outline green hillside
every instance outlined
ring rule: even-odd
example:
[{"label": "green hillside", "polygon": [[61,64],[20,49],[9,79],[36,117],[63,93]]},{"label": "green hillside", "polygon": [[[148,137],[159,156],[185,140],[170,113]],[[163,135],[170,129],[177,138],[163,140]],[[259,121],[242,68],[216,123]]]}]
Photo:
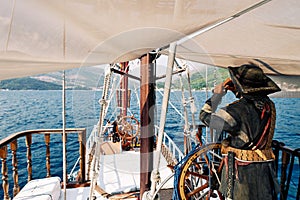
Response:
[{"label": "green hillside", "polygon": [[[86,67],[78,68],[67,70],[65,71],[66,87],[67,89],[71,89],[86,90],[98,88],[103,84],[103,78],[104,74],[103,69],[95,66],[93,67]],[[62,71],[57,71],[59,72],[54,72],[46,74],[35,75],[33,78],[44,81],[55,83],[59,85],[61,85],[62,81]]]},{"label": "green hillside", "polygon": [[16,90],[61,90],[63,86],[53,83],[46,82],[31,78],[27,77],[25,78],[19,78],[15,79],[5,80],[0,81],[0,87],[1,89]]},{"label": "green hillside", "polygon": [[[193,89],[200,90],[207,87],[208,88],[213,88],[215,84],[217,84],[223,81],[228,77],[229,77],[228,70],[223,68],[217,68],[209,67],[207,73],[207,86],[206,83],[206,73],[205,71],[197,72],[191,72],[190,75],[190,80],[191,88]],[[172,81],[172,88],[177,89],[181,89],[180,82],[179,76],[178,78],[174,78]],[[188,87],[188,83],[187,79],[186,74],[182,74],[182,82],[185,89],[189,88]],[[164,86],[164,82],[158,82],[157,85],[158,88],[163,88]]]},{"label": "green hillside", "polygon": [[[62,90],[62,72],[53,72],[53,73],[37,75],[33,77],[20,78],[16,79],[4,80],[0,81],[0,89],[17,90]],[[95,67],[85,67],[87,68],[74,69],[66,71],[66,88],[69,89],[88,90],[98,88],[103,84],[103,69]],[[213,88],[215,84],[217,84],[226,79],[229,75],[227,69],[211,67],[207,69],[207,88],[209,89]],[[192,89],[200,90],[206,87],[206,74],[205,69],[201,71],[194,71],[190,73],[190,81]],[[172,89],[179,89],[181,88],[179,76],[177,75],[173,77],[172,84]],[[182,80],[184,88],[187,89],[188,85],[186,73],[182,73]],[[157,88],[164,88],[164,80],[160,80],[157,84]]]},{"label": "green hillside", "polygon": [[[52,72],[52,73],[36,75],[32,77],[28,77],[5,80],[0,81],[0,89],[17,90],[62,90],[62,71],[57,72]],[[72,89],[77,90],[88,90],[98,88],[103,84],[103,74],[104,74],[102,69],[98,67],[85,67],[77,69],[66,70],[66,90]]]}]

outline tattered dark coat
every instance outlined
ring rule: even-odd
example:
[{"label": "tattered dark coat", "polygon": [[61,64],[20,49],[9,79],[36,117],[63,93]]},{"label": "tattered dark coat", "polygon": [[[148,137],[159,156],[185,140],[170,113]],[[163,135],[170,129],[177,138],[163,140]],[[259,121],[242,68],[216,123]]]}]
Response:
[{"label": "tattered dark coat", "polygon": [[[268,132],[265,133],[265,136],[261,137],[262,134],[270,117],[270,108],[266,113],[266,105],[269,109],[272,103],[270,99],[267,96],[259,97],[250,96],[244,97],[216,111],[216,109],[222,98],[222,94],[214,94],[211,98],[207,100],[200,113],[200,120],[207,126],[220,132],[221,131],[226,131],[229,135],[225,143],[231,147],[248,150],[255,148],[261,149],[265,148],[268,138]],[[272,161],[256,162],[248,162],[238,161],[235,167],[236,169],[234,187],[233,193],[234,193],[233,199],[240,199],[245,200],[249,199],[262,200],[272,199],[272,195],[274,194],[274,178],[275,174]],[[224,195],[226,193],[228,176],[226,173],[226,167],[223,168],[220,190]]]}]

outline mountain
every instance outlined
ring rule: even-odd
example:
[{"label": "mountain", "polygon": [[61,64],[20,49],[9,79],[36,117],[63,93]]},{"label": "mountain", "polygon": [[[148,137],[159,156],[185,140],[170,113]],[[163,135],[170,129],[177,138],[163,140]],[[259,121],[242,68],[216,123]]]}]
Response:
[{"label": "mountain", "polygon": [[[17,90],[62,90],[63,71],[55,72],[46,74],[42,74],[29,77],[20,78],[0,81],[0,89]],[[103,69],[96,67],[81,67],[83,68],[67,70],[65,72],[65,77],[66,89],[89,90],[99,88],[103,83]]]},{"label": "mountain", "polygon": [[[82,89],[86,90],[97,89],[103,84],[103,68],[100,68],[96,66],[92,67],[82,67],[82,68],[66,70],[65,72],[65,76],[66,88],[69,89]],[[30,77],[41,81],[53,83],[60,85],[62,84],[63,71],[58,71],[60,72],[55,72],[51,73],[38,75],[32,77]]]},{"label": "mountain", "polygon": [[[19,90],[61,90],[62,86],[63,72],[59,71],[60,72],[56,72],[45,74],[36,75],[31,77],[22,78],[7,80],[0,81],[0,89]],[[96,67],[84,67],[77,69],[65,70],[65,77],[66,89],[85,90],[92,90],[101,88],[103,84],[104,73],[103,68]],[[205,88],[207,84],[207,88],[213,88],[214,85],[222,81],[228,77],[228,70],[220,68],[211,67],[207,69],[207,83],[206,82],[206,73],[205,69],[200,71],[190,71],[191,88],[198,90]],[[177,74],[173,79],[172,84],[172,88],[177,89],[181,88],[180,80]],[[182,82],[185,89],[189,88],[186,76],[186,73],[182,73]],[[156,83],[158,88],[163,88],[164,84],[163,79]]]},{"label": "mountain", "polygon": [[15,79],[5,80],[0,81],[0,87],[1,89],[16,90],[61,90],[62,88],[62,86],[54,83],[51,83],[38,80],[28,77],[24,78],[19,78]]},{"label": "mountain", "polygon": [[[217,84],[223,81],[230,76],[227,69],[221,68],[209,67],[207,70],[207,82],[206,79],[206,72],[204,67],[203,70],[199,71],[191,71],[190,74],[190,83],[191,89],[201,90],[202,89],[207,87],[208,88],[212,88]],[[181,87],[180,77],[178,76],[174,77],[172,81],[172,88],[176,89],[180,89]],[[188,90],[188,82],[187,78],[186,73],[182,73],[182,83],[184,88]],[[157,87],[160,88],[164,88],[164,82],[162,81],[157,83]]]}]

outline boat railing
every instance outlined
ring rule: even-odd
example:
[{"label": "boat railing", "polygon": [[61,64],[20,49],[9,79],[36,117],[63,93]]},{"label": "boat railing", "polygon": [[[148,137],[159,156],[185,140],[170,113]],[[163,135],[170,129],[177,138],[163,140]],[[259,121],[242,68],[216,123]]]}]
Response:
[{"label": "boat railing", "polygon": [[[181,160],[184,156],[184,155],[180,149],[175,143],[171,137],[165,132],[164,131],[163,140],[163,145],[162,152],[164,156],[167,160],[168,164],[173,165],[174,165]],[[159,128],[158,126],[155,126],[156,133],[156,137],[157,136]]]},{"label": "boat railing", "polygon": [[87,162],[86,166],[87,170],[86,173],[86,177],[89,181],[90,177],[90,174],[92,161],[94,156],[96,147],[96,143],[98,132],[98,126],[96,125],[94,125],[94,127],[91,132],[87,140],[86,145],[86,151],[87,149],[86,156]]},{"label": "boat railing", "polygon": [[300,173],[299,169],[300,163],[300,148],[294,149],[294,150],[285,146],[285,144],[276,140],[273,140],[272,145],[274,153],[276,158],[275,161],[275,165],[276,175],[278,179],[280,192],[278,199],[282,200],[291,199],[295,199],[299,200],[300,196]]},{"label": "boat railing", "polygon": [[[184,157],[184,155],[180,149],[168,134],[164,132],[162,153],[170,165],[174,165]],[[86,158],[88,162],[86,167],[87,169],[87,179],[89,179],[90,173],[90,168],[93,158],[93,156],[95,152],[95,142],[97,139],[98,130],[98,126],[96,125],[95,125],[86,143],[87,147]],[[157,137],[158,132],[159,128],[158,126],[155,126],[155,132],[156,130],[155,136]]]},{"label": "boat railing", "polygon": [[[32,164],[33,166],[34,155],[38,155],[40,160],[40,155],[44,155],[41,151],[43,148],[39,142],[33,142],[32,135],[44,135],[45,150],[45,159],[45,166],[46,168],[45,177],[51,177],[50,152],[50,147],[53,143],[57,144],[56,141],[53,141],[51,135],[56,134],[62,134],[64,130],[60,129],[41,129],[37,130],[29,130],[15,133],[5,138],[0,141],[0,155],[2,167],[1,173],[2,177],[2,183],[4,199],[10,199],[9,190],[9,173],[8,169],[12,170],[13,187],[12,194],[14,196],[20,191],[19,178],[19,171],[21,171],[23,177],[25,168],[18,170],[18,162],[19,154],[24,155],[26,152],[26,161],[25,161],[27,169],[27,183],[32,179],[33,169]],[[85,158],[86,132],[86,128],[69,128],[65,130],[66,136],[69,134],[78,134],[79,149],[80,161],[79,159],[80,175],[78,179],[78,183],[83,183],[86,181],[85,172],[86,172],[85,165]],[[24,145],[20,143],[22,142],[21,138],[25,138],[25,146],[26,149],[22,148]],[[7,161],[11,159],[11,167],[9,167]],[[25,159],[22,155],[22,159],[19,159],[21,162]],[[38,174],[43,174],[39,170]],[[21,146],[18,149],[18,143]]]},{"label": "boat railing", "polygon": [[[87,171],[86,172],[86,179],[89,180],[90,180],[91,171],[91,167],[93,159],[96,149],[96,141],[100,139],[98,135],[99,133],[98,128],[99,130],[99,126],[95,124],[86,142],[86,161],[87,159],[86,167]],[[103,129],[104,134],[108,133],[110,130],[111,126],[104,126]],[[101,141],[107,140],[110,140],[110,136],[106,135],[104,135],[100,137],[104,140]]]},{"label": "boat railing", "polygon": [[97,125],[95,125],[90,134],[87,140],[86,144],[87,146],[86,145],[87,153],[86,151],[87,155],[91,154],[93,147],[94,143],[95,144],[97,136],[98,129]]},{"label": "boat railing", "polygon": [[[94,150],[93,146],[99,138],[98,133],[98,125],[94,125],[93,129],[92,129],[91,133],[88,138],[86,143],[87,147],[87,155],[92,154]],[[104,141],[112,141],[112,137],[111,135],[113,126],[111,125],[107,125],[103,126],[103,134],[104,135],[100,136],[103,140]]]}]

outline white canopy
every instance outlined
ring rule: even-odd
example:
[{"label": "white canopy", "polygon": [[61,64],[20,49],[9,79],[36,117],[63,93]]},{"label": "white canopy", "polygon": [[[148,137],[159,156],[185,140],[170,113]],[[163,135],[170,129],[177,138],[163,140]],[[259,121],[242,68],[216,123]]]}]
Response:
[{"label": "white canopy", "polygon": [[[0,15],[0,80],[50,72],[66,69],[125,61],[135,59],[152,50],[165,46],[207,26],[228,18],[260,2],[256,0],[189,0],[109,0],[28,0],[24,1],[12,0],[1,0]],[[237,65],[251,61],[258,62],[269,73],[278,73],[290,75],[300,75],[300,0],[273,0],[226,23],[193,38],[178,46],[177,50],[178,56],[190,60],[225,67],[229,65]],[[269,64],[275,71],[267,68]]]}]

